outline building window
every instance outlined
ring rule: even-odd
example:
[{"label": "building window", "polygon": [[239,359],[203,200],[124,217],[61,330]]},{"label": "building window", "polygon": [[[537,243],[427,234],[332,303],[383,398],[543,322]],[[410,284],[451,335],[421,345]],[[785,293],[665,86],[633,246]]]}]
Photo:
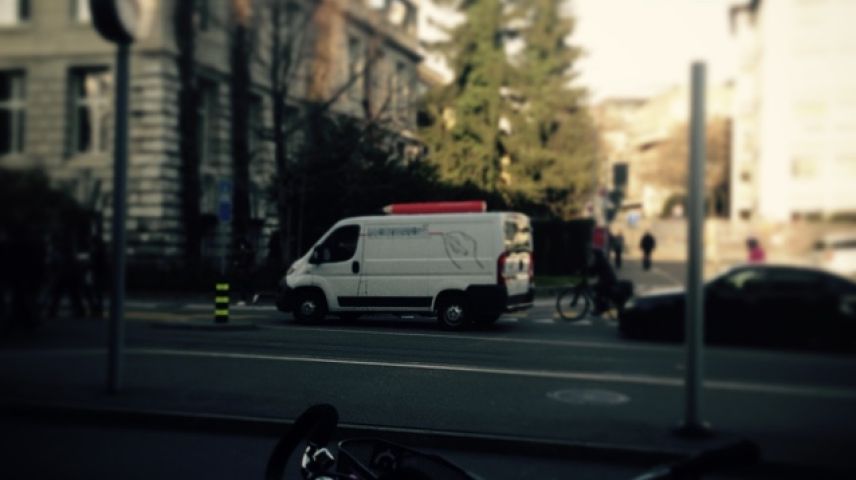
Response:
[{"label": "building window", "polygon": [[407,95],[409,95],[409,89],[407,88],[406,67],[403,62],[396,62],[395,71],[392,77],[391,88],[391,108],[394,117],[404,117],[407,104]]},{"label": "building window", "polygon": [[89,0],[72,0],[71,5],[72,5],[71,12],[72,20],[76,22],[86,24],[91,23],[91,14],[89,6]]},{"label": "building window", "polygon": [[203,31],[208,30],[210,23],[210,6],[208,0],[193,0],[195,3],[195,23],[198,30]]},{"label": "building window", "polygon": [[262,145],[262,130],[264,126],[263,115],[264,114],[262,96],[254,94],[250,96],[248,112],[248,128],[247,137],[251,161],[256,159],[261,155]]},{"label": "building window", "polygon": [[0,0],[0,27],[5,26],[13,26],[28,21],[30,16],[30,4],[29,0]]},{"label": "building window", "polygon": [[104,67],[95,68],[78,68],[72,69],[70,77],[70,90],[71,110],[70,115],[71,138],[70,154],[87,153],[100,153],[108,151],[111,108],[110,103],[113,82],[111,73]]},{"label": "building window", "polygon": [[22,72],[0,72],[0,155],[20,153],[24,151],[25,126],[25,104],[26,100],[25,77]]},{"label": "building window", "polygon": [[400,27],[405,27],[406,23],[409,19],[409,13],[410,6],[401,0],[392,0],[387,6],[388,18],[389,22],[394,25]]},{"label": "building window", "polygon": [[791,173],[794,178],[803,179],[813,178],[817,176],[818,171],[817,160],[806,156],[798,156],[800,155],[792,157],[791,168]]},{"label": "building window", "polygon": [[365,67],[365,59],[363,46],[359,38],[354,37],[350,37],[348,41],[348,64],[349,78],[346,80],[352,83],[349,89],[349,96],[356,101],[362,101],[364,97],[364,85],[363,78]]},{"label": "building window", "polygon": [[217,105],[217,86],[215,82],[208,80],[200,80],[198,90],[197,121],[197,146],[199,155],[200,165],[210,165],[213,160],[213,154],[214,128]]},{"label": "building window", "polygon": [[845,153],[838,156],[837,160],[838,165],[837,165],[839,173],[842,175],[842,178],[856,178],[856,152],[851,153]]}]

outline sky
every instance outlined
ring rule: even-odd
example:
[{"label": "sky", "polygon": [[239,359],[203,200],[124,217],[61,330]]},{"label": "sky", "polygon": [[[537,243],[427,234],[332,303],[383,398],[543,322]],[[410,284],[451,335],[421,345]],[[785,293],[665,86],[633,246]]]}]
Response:
[{"label": "sky", "polygon": [[577,17],[576,29],[570,41],[584,50],[584,57],[578,61],[575,69],[579,75],[577,84],[588,88],[593,102],[611,97],[648,96],[664,91],[672,86],[686,84],[689,77],[690,65],[693,60],[706,61],[709,84],[720,83],[731,77],[735,66],[732,40],[729,33],[728,8],[736,0],[569,0],[568,9]]}]

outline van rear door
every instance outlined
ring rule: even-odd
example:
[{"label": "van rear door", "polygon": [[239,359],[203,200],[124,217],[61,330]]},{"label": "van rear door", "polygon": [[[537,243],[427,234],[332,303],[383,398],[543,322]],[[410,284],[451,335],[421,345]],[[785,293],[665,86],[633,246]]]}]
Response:
[{"label": "van rear door", "polygon": [[533,279],[532,236],[529,218],[522,214],[508,214],[503,221],[504,237],[503,235],[504,249],[499,259],[497,274],[499,283],[505,285],[511,302],[514,302],[514,297],[527,295],[532,287]]}]

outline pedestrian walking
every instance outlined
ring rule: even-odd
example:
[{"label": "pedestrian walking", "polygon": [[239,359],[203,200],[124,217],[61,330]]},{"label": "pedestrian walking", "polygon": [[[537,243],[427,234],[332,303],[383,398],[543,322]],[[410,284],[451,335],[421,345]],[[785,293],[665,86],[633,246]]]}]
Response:
[{"label": "pedestrian walking", "polygon": [[749,263],[763,263],[765,260],[765,252],[759,241],[753,237],[749,237],[746,242],[748,254],[748,259]]},{"label": "pedestrian walking", "polygon": [[255,250],[247,238],[243,238],[238,241],[235,261],[240,299],[237,305],[245,305],[252,302],[255,298],[253,284],[253,278],[255,262]]},{"label": "pedestrian walking", "polygon": [[614,262],[616,269],[621,269],[622,261],[622,257],[624,246],[624,239],[623,235],[621,231],[617,231],[617,233],[611,237],[610,245],[614,254]]},{"label": "pedestrian walking", "polygon": [[93,318],[103,318],[105,304],[104,300],[108,282],[107,249],[99,230],[97,228],[90,241],[90,269],[89,273],[91,281],[91,303],[90,307]]},{"label": "pedestrian walking", "polygon": [[66,228],[62,233],[54,236],[52,243],[52,250],[50,263],[51,271],[55,274],[51,290],[48,312],[49,318],[55,318],[60,304],[65,296],[69,297],[74,317],[81,318],[85,316],[85,310],[82,299],[83,273],[78,258],[74,232],[72,228]]},{"label": "pedestrian walking", "polygon": [[646,231],[640,241],[640,248],[643,253],[643,270],[650,270],[652,263],[652,254],[656,247],[656,240],[654,236],[649,232],[651,231]]}]

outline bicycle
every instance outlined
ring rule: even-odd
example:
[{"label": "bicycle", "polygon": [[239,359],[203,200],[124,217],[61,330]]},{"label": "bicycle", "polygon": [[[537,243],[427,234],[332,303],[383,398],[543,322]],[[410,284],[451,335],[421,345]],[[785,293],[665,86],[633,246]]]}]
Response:
[{"label": "bicycle", "polygon": [[619,281],[616,286],[614,295],[606,296],[599,294],[590,283],[587,276],[583,276],[580,282],[570,286],[559,292],[556,299],[556,311],[562,319],[571,322],[578,321],[586,317],[593,305],[599,303],[605,307],[597,315],[607,314],[616,318],[621,314],[624,305],[632,295],[632,284],[628,281]]}]

